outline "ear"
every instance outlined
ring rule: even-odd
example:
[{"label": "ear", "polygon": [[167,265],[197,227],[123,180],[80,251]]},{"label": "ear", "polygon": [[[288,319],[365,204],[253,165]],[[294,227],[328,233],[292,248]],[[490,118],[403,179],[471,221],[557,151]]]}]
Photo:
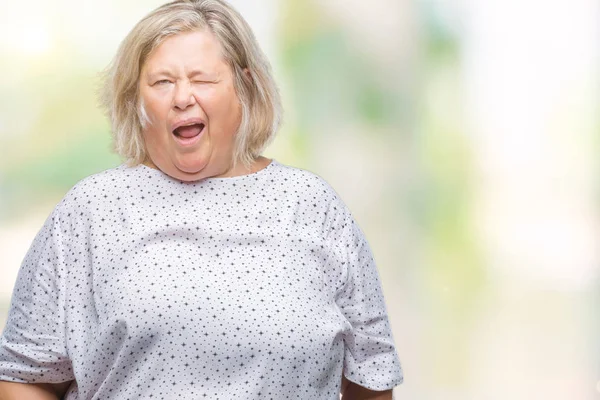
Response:
[{"label": "ear", "polygon": [[252,79],[252,76],[250,70],[248,68],[244,68],[243,71],[246,77],[250,80]]}]

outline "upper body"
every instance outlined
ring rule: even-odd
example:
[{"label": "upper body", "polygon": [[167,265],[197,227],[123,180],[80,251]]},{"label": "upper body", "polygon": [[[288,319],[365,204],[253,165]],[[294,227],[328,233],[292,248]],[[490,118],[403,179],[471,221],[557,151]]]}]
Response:
[{"label": "upper body", "polygon": [[0,379],[27,382],[60,382],[74,380],[65,399],[195,398],[284,399],[335,399],[339,396],[342,372],[351,381],[373,390],[388,390],[402,380],[374,260],[366,240],[345,205],[326,182],[309,172],[283,165],[274,160],[265,168],[253,174],[185,183],[144,165],[129,169],[124,165],[87,178],[77,184],[55,209],[36,238],[22,266],[15,290],[9,320],[0,346]]},{"label": "upper body", "polygon": [[[0,384],[0,398],[57,398],[67,391],[67,399],[191,398],[306,399],[338,398],[343,373],[348,382],[344,399],[391,398],[391,388],[402,380],[372,253],[347,208],[330,187],[316,175],[269,160],[260,154],[279,129],[282,105],[269,65],[244,18],[223,0],[177,0],[156,9],[138,23],[125,38],[105,76],[102,100],[111,124],[115,151],[126,161],[121,166],[81,180],[56,207],[31,246],[20,271],[0,349],[0,380],[36,385]],[[46,396],[13,394],[24,388],[45,391]]]}]

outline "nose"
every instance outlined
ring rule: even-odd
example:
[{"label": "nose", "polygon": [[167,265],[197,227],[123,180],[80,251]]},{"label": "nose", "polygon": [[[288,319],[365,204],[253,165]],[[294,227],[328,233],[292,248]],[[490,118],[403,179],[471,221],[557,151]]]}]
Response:
[{"label": "nose", "polygon": [[192,88],[190,83],[186,81],[178,81],[175,86],[174,96],[173,100],[174,108],[184,110],[196,103],[196,100],[193,94]]}]

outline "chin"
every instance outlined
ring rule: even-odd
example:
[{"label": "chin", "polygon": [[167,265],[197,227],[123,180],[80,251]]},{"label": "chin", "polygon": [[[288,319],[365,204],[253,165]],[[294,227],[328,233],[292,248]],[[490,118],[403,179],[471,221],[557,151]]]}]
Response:
[{"label": "chin", "polygon": [[183,175],[193,176],[201,174],[203,170],[204,170],[208,163],[209,157],[194,157],[190,155],[186,155],[186,156],[173,160],[172,164],[177,172]]}]

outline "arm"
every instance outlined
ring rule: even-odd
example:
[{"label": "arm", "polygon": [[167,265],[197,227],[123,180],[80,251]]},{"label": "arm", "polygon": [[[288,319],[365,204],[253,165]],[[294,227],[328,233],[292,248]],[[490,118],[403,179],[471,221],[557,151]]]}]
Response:
[{"label": "arm", "polygon": [[65,305],[66,278],[68,274],[67,264],[74,264],[70,259],[70,254],[76,254],[74,250],[64,246],[71,241],[68,234],[71,230],[69,226],[59,225],[66,218],[61,216],[62,211],[57,206],[37,234],[20,267],[13,293],[6,325],[0,337],[0,400],[57,400],[62,398],[74,380],[73,368],[67,349],[65,333],[67,332]]},{"label": "arm", "polygon": [[326,227],[330,233],[328,237],[332,250],[328,259],[327,270],[336,272],[330,279],[335,283],[335,301],[345,319],[351,324],[352,328],[344,331],[344,353],[342,387],[346,389],[343,400],[362,399],[384,400],[393,398],[391,389],[402,382],[403,376],[398,357],[396,353],[380,281],[373,255],[363,233],[344,204],[339,200],[331,213],[331,222]]},{"label": "arm", "polygon": [[55,384],[44,383],[34,384],[20,383],[4,381],[0,381],[0,400],[58,400],[62,399],[71,383],[71,381]]},{"label": "arm", "polygon": [[342,377],[342,400],[392,400],[392,390],[380,391],[374,391],[370,390],[348,380],[344,377]]}]

